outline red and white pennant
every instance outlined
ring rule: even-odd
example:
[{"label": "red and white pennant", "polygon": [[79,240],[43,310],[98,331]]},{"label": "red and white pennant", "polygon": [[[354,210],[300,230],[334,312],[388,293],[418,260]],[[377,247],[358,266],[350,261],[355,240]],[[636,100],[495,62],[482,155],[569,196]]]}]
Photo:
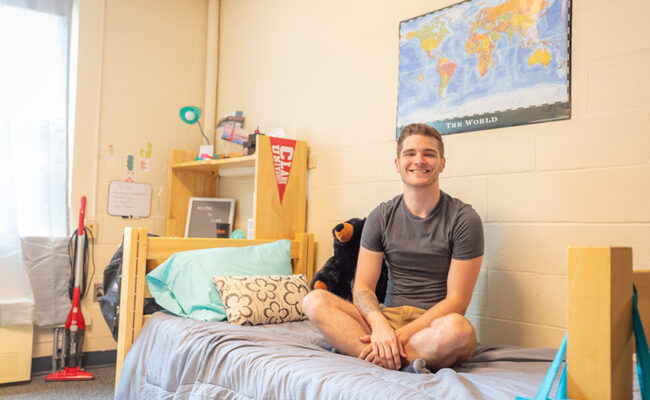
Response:
[{"label": "red and white pennant", "polygon": [[280,203],[282,203],[283,198],[287,183],[289,179],[296,142],[295,140],[274,137],[270,137],[270,142],[276,178],[280,199]]}]

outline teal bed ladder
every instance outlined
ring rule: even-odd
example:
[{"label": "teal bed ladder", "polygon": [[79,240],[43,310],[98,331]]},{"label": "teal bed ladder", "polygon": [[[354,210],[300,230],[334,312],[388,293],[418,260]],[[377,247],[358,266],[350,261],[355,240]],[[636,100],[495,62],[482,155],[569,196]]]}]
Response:
[{"label": "teal bed ladder", "polygon": [[[551,390],[557,374],[563,362],[563,359],[566,353],[567,341],[567,334],[565,334],[563,341],[544,379],[536,396],[532,398],[517,396],[514,400],[551,400],[549,396]],[[558,384],[556,400],[567,400],[566,373],[566,363],[564,363],[564,367]]]},{"label": "teal bed ladder", "polygon": [[[633,285],[633,328],[636,344],[637,366],[637,374],[642,400],[650,400],[650,352],[644,331],[638,307],[638,297],[636,287]],[[568,334],[565,334],[563,341],[544,379],[536,396],[532,398],[517,396],[514,400],[552,400],[549,395],[558,372],[562,364],[562,361],[566,353],[567,339]],[[559,381],[555,399],[558,400],[567,400],[567,380],[566,363],[564,363],[564,367]]]}]

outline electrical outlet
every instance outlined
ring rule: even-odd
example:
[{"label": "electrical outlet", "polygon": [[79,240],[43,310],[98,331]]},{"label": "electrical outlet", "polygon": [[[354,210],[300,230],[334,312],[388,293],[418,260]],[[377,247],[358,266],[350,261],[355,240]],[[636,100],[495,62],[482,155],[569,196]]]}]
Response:
[{"label": "electrical outlet", "polygon": [[86,228],[90,231],[90,235],[94,240],[96,242],[98,237],[97,222],[98,221],[92,220],[88,220],[85,224]]},{"label": "electrical outlet", "polygon": [[95,283],[93,287],[93,300],[94,302],[98,302],[99,298],[103,296],[104,294],[103,289],[103,285],[100,283]]}]

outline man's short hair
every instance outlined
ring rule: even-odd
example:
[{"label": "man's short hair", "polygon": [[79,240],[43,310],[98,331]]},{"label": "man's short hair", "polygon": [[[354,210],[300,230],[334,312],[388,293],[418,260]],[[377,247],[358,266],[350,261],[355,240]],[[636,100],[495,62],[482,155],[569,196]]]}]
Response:
[{"label": "man's short hair", "polygon": [[413,123],[406,126],[401,130],[400,135],[397,142],[397,157],[399,158],[402,148],[403,142],[407,137],[418,134],[427,136],[432,137],[436,139],[439,145],[440,157],[443,158],[444,156],[444,144],[440,133],[434,128],[428,125],[421,123]]}]

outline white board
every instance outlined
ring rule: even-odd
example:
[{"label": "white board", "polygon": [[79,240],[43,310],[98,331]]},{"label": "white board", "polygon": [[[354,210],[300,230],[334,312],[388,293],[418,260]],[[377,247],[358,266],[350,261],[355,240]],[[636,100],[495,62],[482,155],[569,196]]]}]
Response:
[{"label": "white board", "polygon": [[108,214],[110,215],[134,218],[149,217],[151,209],[152,187],[148,184],[117,181],[113,181],[109,183]]}]

